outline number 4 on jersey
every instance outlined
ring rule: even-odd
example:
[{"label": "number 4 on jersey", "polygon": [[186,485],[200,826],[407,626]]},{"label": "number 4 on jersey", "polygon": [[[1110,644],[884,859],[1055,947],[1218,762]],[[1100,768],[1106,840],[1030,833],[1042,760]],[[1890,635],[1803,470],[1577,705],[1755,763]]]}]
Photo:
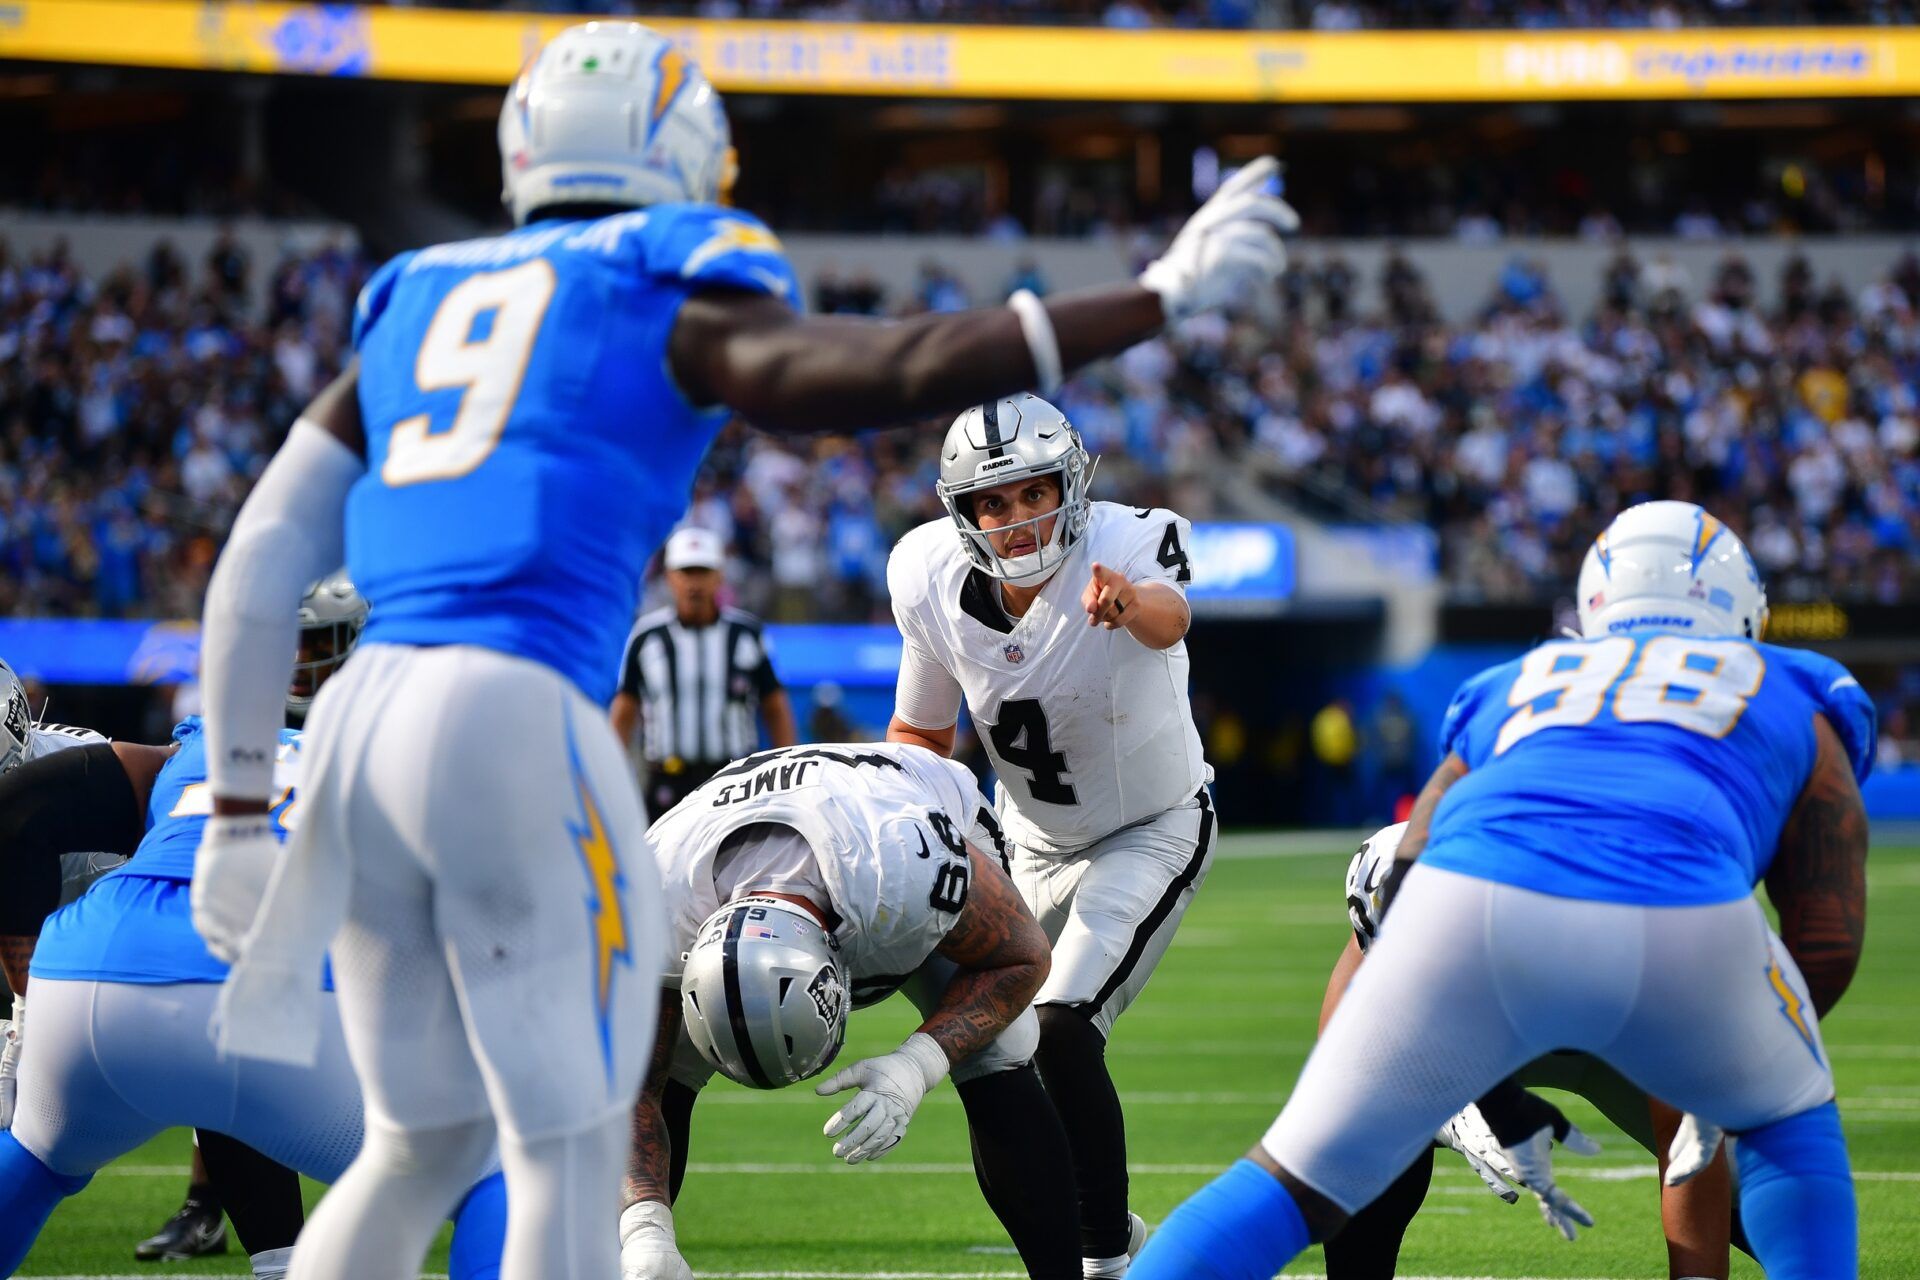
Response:
[{"label": "number 4 on jersey", "polygon": [[1036,801],[1058,805],[1078,804],[1075,788],[1062,780],[1062,774],[1071,772],[1063,753],[1053,750],[1044,710],[1037,699],[1013,699],[1001,703],[999,719],[990,727],[990,736],[996,752],[1004,761],[1030,773],[1027,788]]}]

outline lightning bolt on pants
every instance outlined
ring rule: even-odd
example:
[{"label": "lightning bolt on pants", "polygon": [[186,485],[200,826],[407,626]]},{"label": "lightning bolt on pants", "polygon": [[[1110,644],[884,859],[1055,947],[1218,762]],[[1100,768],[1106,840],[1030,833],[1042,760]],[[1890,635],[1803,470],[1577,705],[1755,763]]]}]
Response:
[{"label": "lightning bolt on pants", "polygon": [[[342,842],[353,876],[348,916],[331,950],[349,1051],[366,1098],[368,1119],[401,1134],[451,1133],[484,1122],[517,1149],[567,1148],[607,1162],[609,1275],[617,1265],[618,1144],[560,1141],[600,1131],[630,1110],[650,1053],[663,961],[660,895],[637,789],[604,716],[566,680],[541,664],[472,647],[418,648],[365,644],[323,690],[308,723],[314,771],[304,782],[305,821]],[[578,1224],[532,1221],[515,1212],[509,1223],[508,1256],[537,1267],[541,1251],[528,1237],[550,1231],[564,1266],[502,1280],[570,1280],[599,1266],[570,1237]],[[515,1204],[515,1165],[509,1164],[508,1201]],[[592,1170],[574,1170],[589,1185],[601,1185]],[[553,1198],[528,1194],[528,1205],[551,1204]]]}]

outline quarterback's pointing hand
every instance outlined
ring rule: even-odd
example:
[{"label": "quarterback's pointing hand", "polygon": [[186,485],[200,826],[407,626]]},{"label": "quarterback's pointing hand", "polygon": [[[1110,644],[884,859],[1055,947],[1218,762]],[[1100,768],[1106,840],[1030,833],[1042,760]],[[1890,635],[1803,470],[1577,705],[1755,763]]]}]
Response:
[{"label": "quarterback's pointing hand", "polygon": [[898,1144],[923,1097],[948,1071],[950,1064],[940,1044],[922,1032],[915,1032],[895,1052],[858,1062],[817,1086],[816,1093],[825,1097],[851,1088],[860,1090],[827,1121],[822,1132],[837,1139],[832,1153],[850,1164],[878,1158]]},{"label": "quarterback's pointing hand", "polygon": [[1126,626],[1137,617],[1138,593],[1133,584],[1122,574],[1097,562],[1093,566],[1089,583],[1083,591],[1082,602],[1089,619],[1089,625],[1102,625],[1111,630]]}]

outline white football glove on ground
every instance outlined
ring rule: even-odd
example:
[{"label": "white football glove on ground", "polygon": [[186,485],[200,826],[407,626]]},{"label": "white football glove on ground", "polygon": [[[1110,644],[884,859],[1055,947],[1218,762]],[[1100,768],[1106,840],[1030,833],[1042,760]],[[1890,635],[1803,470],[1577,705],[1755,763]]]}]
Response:
[{"label": "white football glove on ground", "polygon": [[1143,271],[1138,282],[1159,296],[1169,324],[1215,307],[1258,306],[1286,268],[1286,254],[1280,235],[1298,229],[1298,214],[1279,196],[1279,166],[1272,157],[1261,157],[1229,178],[1182,227],[1164,254]]},{"label": "white football glove on ground", "polygon": [[692,1271],[678,1250],[671,1210],[668,1205],[657,1201],[641,1201],[627,1207],[620,1217],[621,1257],[621,1280],[695,1280]]},{"label": "white football glove on ground", "polygon": [[829,1118],[822,1131],[826,1136],[838,1138],[831,1151],[850,1165],[881,1157],[903,1138],[909,1123],[922,1098],[948,1073],[950,1065],[942,1047],[924,1032],[915,1032],[894,1052],[858,1062],[815,1087],[821,1097],[856,1088],[860,1091]]},{"label": "white football glove on ground", "polygon": [[1517,1202],[1519,1193],[1514,1185],[1519,1177],[1476,1105],[1469,1103],[1437,1132],[1436,1141],[1460,1154],[1491,1191],[1509,1204]]},{"label": "white football glove on ground", "polygon": [[1690,1113],[1684,1115],[1668,1151],[1668,1167],[1663,1180],[1666,1187],[1680,1186],[1699,1174],[1711,1163],[1725,1136],[1724,1130]]},{"label": "white football glove on ground", "polygon": [[193,925],[214,956],[230,964],[237,961],[281,854],[270,815],[238,816],[214,816],[207,819],[195,861],[190,898]]},{"label": "white football glove on ground", "polygon": [[24,996],[16,994],[13,998],[13,1012],[11,1021],[0,1022],[0,1129],[10,1129],[16,1106],[19,1061],[24,1033]]}]

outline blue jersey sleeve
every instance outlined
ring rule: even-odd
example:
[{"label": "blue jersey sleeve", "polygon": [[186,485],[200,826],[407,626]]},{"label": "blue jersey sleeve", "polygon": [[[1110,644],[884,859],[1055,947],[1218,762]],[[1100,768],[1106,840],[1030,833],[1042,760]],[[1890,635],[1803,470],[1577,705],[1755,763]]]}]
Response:
[{"label": "blue jersey sleeve", "polygon": [[1871,699],[1843,664],[1821,655],[1804,651],[1792,651],[1804,687],[1836,733],[1847,752],[1857,780],[1864,782],[1872,770],[1877,748],[1877,711]]},{"label": "blue jersey sleeve", "polygon": [[743,290],[776,297],[797,308],[803,303],[799,283],[778,239],[760,220],[740,211],[709,205],[666,206],[649,212],[652,233],[648,238],[646,269],[653,275],[677,279],[692,287],[708,286]]},{"label": "blue jersey sleeve", "polygon": [[1449,754],[1457,754],[1471,767],[1479,767],[1488,745],[1479,739],[1486,737],[1485,731],[1475,734],[1477,714],[1488,698],[1507,685],[1516,664],[1508,663],[1484,671],[1466,681],[1455,694],[1443,718],[1440,736],[1440,751],[1443,758]]},{"label": "blue jersey sleeve", "polygon": [[390,260],[371,277],[361,291],[356,303],[351,334],[353,348],[358,351],[375,324],[385,311],[399,277],[414,254],[410,250]]}]

